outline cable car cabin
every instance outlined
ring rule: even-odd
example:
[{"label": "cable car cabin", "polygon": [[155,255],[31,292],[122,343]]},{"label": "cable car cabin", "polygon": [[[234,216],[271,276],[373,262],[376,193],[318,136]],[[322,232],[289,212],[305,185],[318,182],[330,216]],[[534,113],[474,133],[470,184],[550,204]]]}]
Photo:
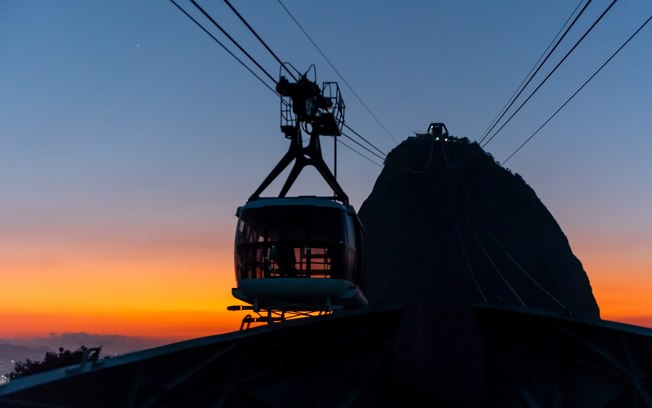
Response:
[{"label": "cable car cabin", "polygon": [[358,286],[362,278],[363,268],[361,245],[362,234],[361,225],[353,208],[328,198],[310,197],[291,198],[259,198],[238,208],[237,213],[238,219],[235,241],[235,267],[237,286],[232,291],[234,297],[252,305],[255,311],[262,309],[301,310],[331,310],[364,306],[368,302]]}]

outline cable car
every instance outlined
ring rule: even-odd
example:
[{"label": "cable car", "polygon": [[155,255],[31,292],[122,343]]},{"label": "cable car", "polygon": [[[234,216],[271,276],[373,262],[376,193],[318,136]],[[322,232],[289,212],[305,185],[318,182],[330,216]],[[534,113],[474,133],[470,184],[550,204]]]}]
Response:
[{"label": "cable car", "polygon": [[444,123],[438,122],[440,123],[431,123],[428,127],[427,134],[435,137],[435,140],[441,140],[448,141],[449,134],[447,129]]},{"label": "cable car", "polygon": [[[281,97],[281,130],[290,141],[290,148],[272,171],[244,205],[238,208],[234,258],[237,287],[232,289],[232,295],[249,306],[231,306],[229,310],[252,310],[258,313],[267,312],[269,317],[256,319],[272,321],[271,313],[280,313],[282,321],[286,312],[300,313],[325,312],[367,306],[367,300],[362,291],[364,275],[364,261],[362,247],[363,229],[355,211],[348,201],[348,197],[322,158],[320,136],[340,136],[344,120],[344,105],[337,83],[325,81],[321,88],[312,80],[308,79],[309,70],[293,82],[281,76],[276,89]],[[303,168],[309,165],[314,166],[335,193],[332,197],[303,196],[287,197],[287,193]],[[277,197],[259,197],[262,192],[294,161],[293,166]],[[303,140],[302,130],[310,136],[306,145]]]},{"label": "cable car", "polygon": [[234,297],[254,306],[253,310],[275,308],[315,310],[358,307],[367,303],[360,289],[354,282],[360,282],[362,278],[361,230],[357,216],[352,207],[327,198],[319,197],[298,197],[294,198],[269,198],[252,201],[239,208],[235,242],[235,261],[238,286],[232,292]]},{"label": "cable car", "polygon": [[449,133],[445,124],[441,122],[434,122],[429,124],[426,133],[416,131],[414,132],[417,137],[425,137],[432,138],[437,141],[441,140],[446,142],[449,141],[450,137]]}]

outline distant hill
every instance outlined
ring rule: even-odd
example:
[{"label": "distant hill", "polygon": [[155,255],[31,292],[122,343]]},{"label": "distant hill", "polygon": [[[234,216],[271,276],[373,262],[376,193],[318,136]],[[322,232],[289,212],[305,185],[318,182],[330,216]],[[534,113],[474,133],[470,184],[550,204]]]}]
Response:
[{"label": "distant hill", "polygon": [[35,346],[33,347],[0,342],[0,375],[5,375],[11,372],[14,367],[13,361],[25,361],[26,359],[35,360],[41,360],[47,351],[52,351],[50,348],[42,346]]},{"label": "distant hill", "polygon": [[397,340],[396,371],[401,397],[424,398],[450,406],[480,406],[482,357],[481,341],[471,307],[479,303],[526,306],[589,319],[599,319],[599,309],[581,262],[575,257],[562,230],[540,199],[521,177],[503,168],[476,143],[470,143],[467,139],[451,138],[446,142],[427,135],[407,138],[390,153],[370,195],[360,208],[359,215],[366,232],[365,246],[367,269],[364,291],[370,302],[400,304],[405,310]]}]

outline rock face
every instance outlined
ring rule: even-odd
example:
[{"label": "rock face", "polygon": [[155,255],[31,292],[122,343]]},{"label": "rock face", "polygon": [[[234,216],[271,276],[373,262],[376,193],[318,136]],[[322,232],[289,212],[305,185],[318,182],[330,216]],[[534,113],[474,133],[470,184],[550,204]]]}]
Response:
[{"label": "rock face", "polygon": [[474,319],[472,305],[479,303],[522,306],[550,310],[584,319],[599,319],[599,309],[582,265],[572,252],[566,237],[553,217],[522,178],[501,167],[478,144],[451,137],[447,142],[434,140],[431,136],[410,137],[391,152],[371,194],[360,208],[359,215],[366,232],[365,244],[367,271],[364,292],[371,303],[398,304],[405,310],[396,341],[396,393],[403,402],[422,399],[438,406],[482,406],[482,341]]}]

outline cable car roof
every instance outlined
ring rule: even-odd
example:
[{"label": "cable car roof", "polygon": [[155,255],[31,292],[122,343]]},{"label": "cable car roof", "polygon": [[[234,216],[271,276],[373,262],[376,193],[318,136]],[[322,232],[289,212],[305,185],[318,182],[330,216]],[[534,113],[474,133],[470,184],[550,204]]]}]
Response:
[{"label": "cable car roof", "polygon": [[331,197],[305,196],[300,196],[298,197],[278,197],[260,198],[248,202],[244,205],[238,208],[237,214],[239,214],[242,209],[247,208],[247,209],[268,207],[307,206],[342,209],[348,212],[356,213],[351,205],[341,203],[335,200]]}]

